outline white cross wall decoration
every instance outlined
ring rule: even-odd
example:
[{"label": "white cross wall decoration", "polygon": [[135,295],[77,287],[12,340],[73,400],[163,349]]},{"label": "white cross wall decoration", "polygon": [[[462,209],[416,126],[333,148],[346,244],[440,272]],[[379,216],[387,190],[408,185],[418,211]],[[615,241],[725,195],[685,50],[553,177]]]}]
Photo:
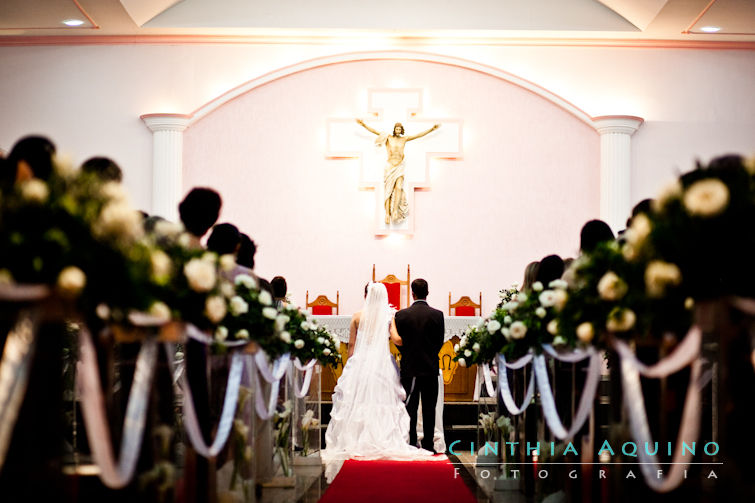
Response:
[{"label": "white cross wall decoration", "polygon": [[[359,189],[375,192],[375,236],[386,236],[392,234],[412,235],[414,231],[414,220],[415,190],[431,190],[430,169],[431,159],[452,159],[457,160],[462,158],[462,119],[422,117],[423,103],[423,89],[407,89],[380,88],[367,90],[368,105],[366,113],[357,113],[352,117],[327,119],[327,144],[326,159],[360,159]],[[441,124],[440,128],[423,137],[406,143],[404,152],[405,170],[404,188],[409,206],[409,214],[407,219],[397,224],[385,224],[383,179],[387,156],[385,146],[375,146],[377,137],[355,122],[360,117],[370,127],[382,133],[391,134],[395,123],[400,122],[404,126],[405,136],[415,135],[430,128],[435,124]]]}]

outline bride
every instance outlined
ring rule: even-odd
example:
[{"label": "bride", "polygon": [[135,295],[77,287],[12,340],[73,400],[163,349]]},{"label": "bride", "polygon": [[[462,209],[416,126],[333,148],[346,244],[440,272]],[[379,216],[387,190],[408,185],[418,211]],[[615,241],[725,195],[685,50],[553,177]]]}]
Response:
[{"label": "bride", "polygon": [[352,316],[349,357],[333,393],[333,405],[325,437],[326,447],[321,454],[326,466],[325,473],[327,480],[331,482],[346,459],[353,458],[367,459],[390,458],[407,459],[432,456],[432,452],[414,447],[409,445],[409,417],[404,404],[406,393],[400,382],[398,371],[389,349],[389,339],[397,345],[401,345],[401,339],[397,332],[393,318],[394,310],[389,306],[386,288],[382,283],[369,284],[363,309]]}]

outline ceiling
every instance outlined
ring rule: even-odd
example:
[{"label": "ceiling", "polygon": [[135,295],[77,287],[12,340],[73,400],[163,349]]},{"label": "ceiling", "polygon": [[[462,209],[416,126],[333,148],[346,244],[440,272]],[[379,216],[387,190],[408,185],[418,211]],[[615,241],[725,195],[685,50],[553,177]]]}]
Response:
[{"label": "ceiling", "polygon": [[[344,0],[83,0],[0,0],[0,45],[51,43],[130,43],[166,41],[261,40],[339,41],[374,35],[399,38],[404,42],[442,40],[453,43],[466,41],[484,43],[520,41],[527,43],[558,43],[571,41],[618,44],[672,42],[676,45],[734,45],[755,49],[755,0],[464,0],[383,0],[376,2]],[[83,21],[80,26],[66,27],[62,21],[72,19]],[[718,33],[705,33],[702,29],[707,26],[721,27]]]}]

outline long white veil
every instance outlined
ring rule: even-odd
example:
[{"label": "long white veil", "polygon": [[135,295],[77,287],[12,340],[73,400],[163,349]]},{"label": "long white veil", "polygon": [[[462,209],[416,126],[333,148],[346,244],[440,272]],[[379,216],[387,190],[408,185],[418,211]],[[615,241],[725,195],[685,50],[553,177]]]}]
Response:
[{"label": "long white veil", "polygon": [[373,283],[369,285],[367,294],[361,314],[354,354],[362,355],[368,351],[388,351],[388,345],[389,327],[394,314],[394,309],[389,305],[386,287],[381,283]]}]

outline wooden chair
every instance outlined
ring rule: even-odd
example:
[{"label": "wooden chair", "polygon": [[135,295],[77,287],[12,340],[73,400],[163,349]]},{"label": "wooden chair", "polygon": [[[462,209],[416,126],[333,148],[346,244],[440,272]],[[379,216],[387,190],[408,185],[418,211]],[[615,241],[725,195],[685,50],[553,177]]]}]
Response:
[{"label": "wooden chair", "polygon": [[454,312],[454,316],[482,316],[482,311],[481,307],[482,299],[482,293],[479,294],[479,303],[474,303],[469,296],[462,296],[457,302],[453,303],[451,301],[451,292],[449,292],[449,308],[448,313],[451,317],[453,308]]},{"label": "wooden chair", "polygon": [[[389,303],[396,309],[401,309],[408,306],[411,298],[410,293],[410,266],[407,265],[407,280],[402,280],[391,274],[378,281],[385,285],[387,290]],[[401,287],[405,285],[406,287],[406,303],[402,305],[401,298]],[[372,281],[376,282],[375,264],[373,264]]]},{"label": "wooden chair", "polygon": [[[335,304],[324,295],[320,295],[310,303],[308,299],[309,294],[308,289],[306,292],[305,309],[311,308],[312,315],[338,315],[339,311],[340,295],[338,290]],[[335,314],[333,311],[335,308]]]}]

